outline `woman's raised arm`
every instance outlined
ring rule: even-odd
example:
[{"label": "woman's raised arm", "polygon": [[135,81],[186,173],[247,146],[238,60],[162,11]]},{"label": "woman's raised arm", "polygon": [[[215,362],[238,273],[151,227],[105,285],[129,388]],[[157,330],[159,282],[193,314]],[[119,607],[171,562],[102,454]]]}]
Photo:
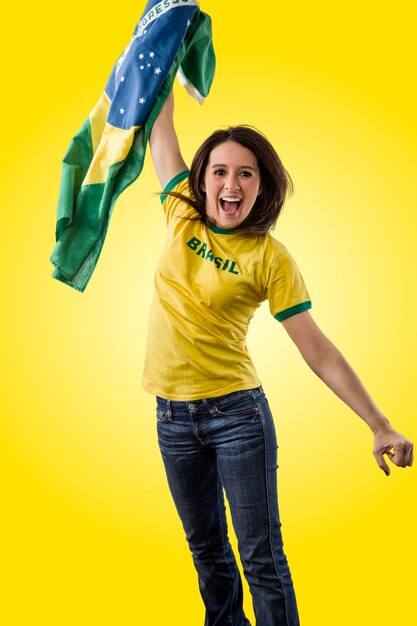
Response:
[{"label": "woman's raised arm", "polygon": [[305,311],[288,318],[282,322],[286,330],[310,368],[317,374],[334,393],[338,396],[358,415],[367,423],[374,435],[374,442],[373,453],[380,468],[389,476],[390,469],[384,458],[385,453],[394,464],[400,467],[412,466],[413,460],[413,442],[394,430],[388,420],[374,403],[357,375],[341,353],[319,328],[309,313]]},{"label": "woman's raised arm", "polygon": [[163,188],[179,173],[188,169],[188,168],[182,157],[179,144],[174,125],[173,117],[174,109],[174,101],[173,92],[171,91],[160,112],[152,128],[149,140],[150,150],[156,173],[162,187]]}]

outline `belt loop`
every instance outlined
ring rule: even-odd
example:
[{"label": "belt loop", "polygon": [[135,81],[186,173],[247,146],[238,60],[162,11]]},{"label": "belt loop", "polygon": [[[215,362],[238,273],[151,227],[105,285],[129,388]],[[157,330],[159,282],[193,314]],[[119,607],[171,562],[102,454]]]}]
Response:
[{"label": "belt loop", "polygon": [[167,401],[167,421],[172,421],[172,408],[171,401],[169,398]]},{"label": "belt loop", "polygon": [[254,398],[258,398],[260,396],[264,394],[263,388],[261,384],[259,387],[247,390],[250,395]]}]

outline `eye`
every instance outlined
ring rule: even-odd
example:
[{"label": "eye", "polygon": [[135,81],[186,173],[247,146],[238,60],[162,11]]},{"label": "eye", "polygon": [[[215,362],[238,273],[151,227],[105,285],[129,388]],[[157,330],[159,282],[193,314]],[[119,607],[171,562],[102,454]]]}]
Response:
[{"label": "eye", "polygon": [[245,171],[247,170],[240,172],[240,175],[244,177],[251,177],[252,175],[253,174],[249,171]]},{"label": "eye", "polygon": [[225,170],[223,169],[218,169],[214,170],[214,175],[218,175],[221,176],[225,174]]}]

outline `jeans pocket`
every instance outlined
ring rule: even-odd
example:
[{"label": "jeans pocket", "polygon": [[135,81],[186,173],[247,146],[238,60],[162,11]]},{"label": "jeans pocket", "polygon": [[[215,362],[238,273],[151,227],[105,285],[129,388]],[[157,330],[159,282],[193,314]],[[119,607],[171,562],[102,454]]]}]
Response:
[{"label": "jeans pocket", "polygon": [[163,409],[159,407],[158,406],[156,410],[156,414],[157,422],[161,423],[166,421],[167,420],[168,412],[167,410],[163,410]]},{"label": "jeans pocket", "polygon": [[259,409],[255,400],[251,394],[246,392],[234,392],[228,396],[224,396],[223,398],[210,403],[215,413],[218,415],[226,417],[245,416],[254,416],[259,413]]}]

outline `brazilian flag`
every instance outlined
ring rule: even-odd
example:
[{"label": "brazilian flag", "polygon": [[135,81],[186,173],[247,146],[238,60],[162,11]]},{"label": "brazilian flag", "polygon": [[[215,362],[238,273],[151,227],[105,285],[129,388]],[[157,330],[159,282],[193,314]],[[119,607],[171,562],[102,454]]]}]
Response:
[{"label": "brazilian flag", "polygon": [[101,97],[87,119],[71,142],[63,160],[60,193],[57,210],[56,243],[50,259],[55,267],[52,276],[79,291],[83,292],[95,268],[103,246],[113,208],[118,197],[141,173],[150,132],[157,116],[171,90],[176,75],[190,94],[202,104],[209,91],[214,76],[215,64],[210,17],[199,9],[197,0],[149,0],[128,45],[116,63]]}]

